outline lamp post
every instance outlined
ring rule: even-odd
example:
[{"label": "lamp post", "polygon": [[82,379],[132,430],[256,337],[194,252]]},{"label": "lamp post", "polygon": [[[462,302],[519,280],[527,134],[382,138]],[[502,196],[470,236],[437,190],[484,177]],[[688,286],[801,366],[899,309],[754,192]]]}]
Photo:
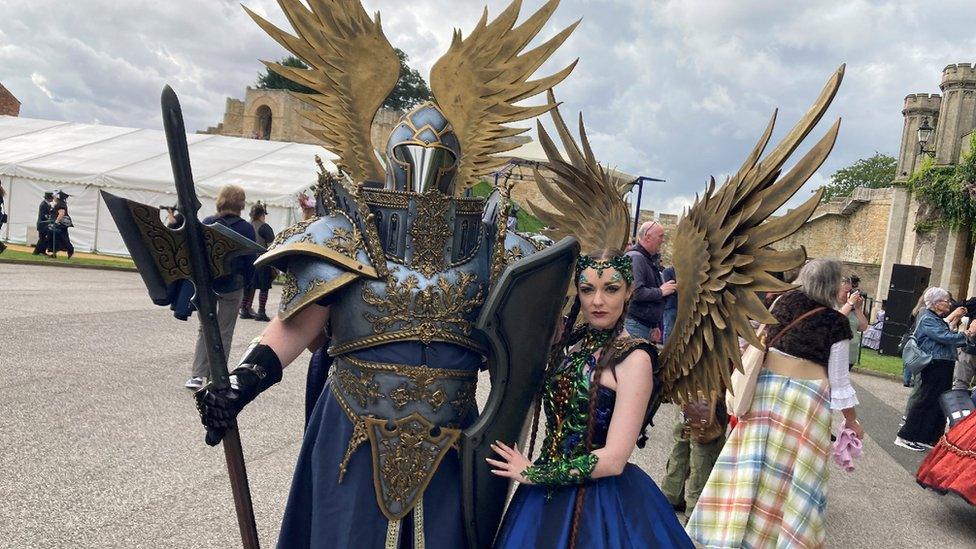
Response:
[{"label": "lamp post", "polygon": [[928,117],[924,117],[917,131],[917,137],[919,145],[919,154],[934,154],[934,149],[926,149],[925,146],[930,140],[934,131],[934,129],[929,123]]}]

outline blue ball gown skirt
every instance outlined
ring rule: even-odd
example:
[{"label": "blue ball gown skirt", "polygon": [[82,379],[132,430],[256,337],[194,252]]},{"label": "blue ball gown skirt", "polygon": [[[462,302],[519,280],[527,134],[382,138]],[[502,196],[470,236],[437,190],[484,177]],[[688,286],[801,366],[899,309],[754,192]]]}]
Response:
[{"label": "blue ball gown skirt", "polygon": [[[577,537],[577,547],[583,549],[668,548],[694,548],[693,544],[677,519],[673,508],[651,478],[636,465],[628,463],[621,475],[597,479],[587,484]],[[551,499],[547,501],[548,486],[519,485],[511,502],[496,541],[496,548],[567,548],[570,538],[577,486],[558,487],[553,490]]]}]

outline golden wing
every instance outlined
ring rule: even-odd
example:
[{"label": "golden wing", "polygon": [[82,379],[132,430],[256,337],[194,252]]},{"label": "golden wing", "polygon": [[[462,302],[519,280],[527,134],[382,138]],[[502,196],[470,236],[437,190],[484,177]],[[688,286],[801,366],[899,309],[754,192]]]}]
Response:
[{"label": "golden wing", "polygon": [[487,23],[487,8],[473,32],[465,40],[456,29],[450,48],[435,64],[430,74],[430,85],[438,106],[452,125],[461,144],[462,154],[458,169],[458,191],[475,184],[475,176],[489,173],[507,160],[496,155],[516,148],[518,143],[501,140],[524,133],[528,128],[510,128],[504,124],[536,117],[553,108],[553,104],[538,106],[516,106],[515,103],[534,96],[562,81],[575,67],[576,61],[555,74],[532,81],[528,79],[566,39],[580,21],[574,23],[543,44],[529,51],[522,53],[527,44],[538,34],[558,5],[559,0],[550,0],[517,28],[513,28],[520,12],[521,0],[516,0],[493,21]]},{"label": "golden wing", "polygon": [[[579,130],[582,150],[572,137],[557,107],[550,112],[569,161],[564,160],[560,152],[541,123],[537,122],[537,130],[540,143],[548,159],[547,167],[555,176],[551,179],[545,176],[538,167],[534,168],[534,176],[542,196],[553,205],[557,212],[552,212],[535,204],[530,199],[526,205],[527,210],[551,228],[548,232],[555,240],[570,235],[578,239],[584,252],[606,248],[623,249],[628,241],[630,214],[616,179],[597,162],[588,141],[581,113],[579,120]],[[554,95],[550,89],[547,96],[549,104],[556,105]]]},{"label": "golden wing", "polygon": [[700,395],[721,394],[729,386],[731,367],[742,369],[738,338],[743,337],[752,345],[762,348],[749,319],[768,324],[777,322],[757,296],[757,292],[789,290],[793,286],[774,278],[771,273],[785,271],[802,265],[807,257],[804,248],[780,251],[773,250],[770,245],[792,234],[807,221],[820,201],[822,189],[799,207],[780,217],[770,218],[808,179],[819,167],[832,149],[840,124],[839,118],[826,134],[786,175],[780,177],[782,166],[818,122],[834,97],[843,77],[843,64],[829,80],[817,100],[790,132],[769,155],[759,161],[774,127],[775,112],[760,140],[738,172],[716,191],[714,179],[679,222],[673,241],[675,274],[678,285],[678,305],[676,325],[662,352],[664,392],[674,401],[682,402]]},{"label": "golden wing", "polygon": [[374,155],[370,137],[370,128],[375,114],[394,87],[399,77],[400,64],[396,53],[382,32],[379,12],[371,19],[358,0],[309,0],[310,10],[299,0],[277,0],[298,36],[288,34],[246,8],[247,12],[263,30],[293,54],[303,60],[310,69],[288,67],[275,63],[263,62],[273,71],[295,82],[313,88],[317,94],[294,94],[315,110],[300,112],[304,117],[322,128],[305,128],[309,133],[325,142],[327,149],[339,156],[345,169],[357,183],[367,180],[385,181],[384,170]]}]

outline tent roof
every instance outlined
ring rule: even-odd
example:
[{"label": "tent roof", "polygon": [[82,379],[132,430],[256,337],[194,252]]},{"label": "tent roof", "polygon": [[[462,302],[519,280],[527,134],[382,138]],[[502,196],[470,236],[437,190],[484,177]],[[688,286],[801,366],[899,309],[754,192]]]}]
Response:
[{"label": "tent roof", "polygon": [[[175,191],[164,132],[157,130],[127,128],[5,116],[0,116],[0,174],[63,183],[86,184],[100,187],[134,189],[171,193]],[[249,200],[260,200],[271,205],[292,207],[296,193],[311,186],[317,179],[316,153],[321,157],[327,168],[334,169],[333,155],[320,146],[203,134],[187,134],[187,141],[198,195],[213,198],[221,186],[231,183],[244,187]]]}]

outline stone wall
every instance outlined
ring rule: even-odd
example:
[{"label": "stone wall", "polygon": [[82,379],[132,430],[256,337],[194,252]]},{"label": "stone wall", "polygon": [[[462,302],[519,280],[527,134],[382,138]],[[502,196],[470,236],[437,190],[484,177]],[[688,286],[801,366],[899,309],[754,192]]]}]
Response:
[{"label": "stone wall", "polygon": [[1,84],[0,85],[0,115],[13,116],[18,116],[21,103],[14,95]]}]

